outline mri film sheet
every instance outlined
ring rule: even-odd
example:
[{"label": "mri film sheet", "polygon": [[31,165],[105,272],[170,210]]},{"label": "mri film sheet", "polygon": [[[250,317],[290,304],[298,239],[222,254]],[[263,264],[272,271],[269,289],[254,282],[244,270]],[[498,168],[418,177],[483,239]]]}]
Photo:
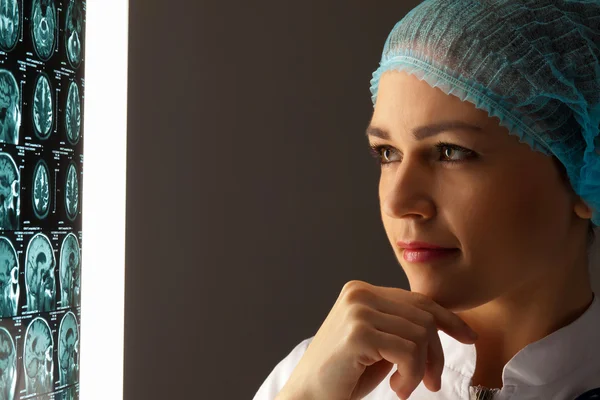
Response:
[{"label": "mri film sheet", "polygon": [[79,398],[79,354],[81,310],[81,273],[83,268],[82,197],[84,171],[85,70],[86,0],[0,0],[0,400],[47,399],[75,400]]}]

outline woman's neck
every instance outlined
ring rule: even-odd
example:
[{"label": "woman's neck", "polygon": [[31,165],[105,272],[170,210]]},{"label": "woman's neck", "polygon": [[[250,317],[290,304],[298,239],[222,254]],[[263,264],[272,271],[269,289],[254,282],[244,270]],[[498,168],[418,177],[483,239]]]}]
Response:
[{"label": "woman's neck", "polygon": [[476,366],[471,385],[479,385],[491,388],[499,388],[503,386],[502,375],[504,367],[519,351],[528,345],[539,340],[576,320],[587,310],[593,299],[593,295],[586,264],[583,268],[576,268],[578,272],[570,271],[569,276],[553,277],[549,276],[531,283],[531,287],[524,287],[476,308],[457,313],[462,318],[478,333],[479,337],[475,344],[477,356]]}]

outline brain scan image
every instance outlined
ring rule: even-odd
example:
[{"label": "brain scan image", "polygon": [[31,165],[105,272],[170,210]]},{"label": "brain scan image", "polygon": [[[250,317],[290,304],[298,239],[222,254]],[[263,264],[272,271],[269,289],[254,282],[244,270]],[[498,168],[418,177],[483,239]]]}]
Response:
[{"label": "brain scan image", "polygon": [[72,386],[66,388],[62,391],[56,395],[55,399],[58,400],[78,400],[79,398],[76,391],[76,386]]},{"label": "brain scan image", "polygon": [[26,332],[24,341],[23,364],[25,373],[26,395],[47,393],[52,390],[53,373],[54,369],[53,360],[53,354],[54,344],[50,328],[47,322],[42,317],[36,317],[29,325]]},{"label": "brain scan image", "polygon": [[52,91],[48,77],[42,73],[38,75],[35,86],[32,111],[32,115],[33,119],[36,136],[40,139],[45,140],[50,136],[52,130],[54,117]]},{"label": "brain scan image", "polygon": [[32,190],[32,202],[34,213],[38,219],[42,219],[46,218],[49,212],[50,206],[50,189],[49,184],[50,176],[48,168],[46,164],[43,160],[39,160],[34,170]]},{"label": "brain scan image", "polygon": [[83,7],[81,1],[77,0],[71,0],[67,9],[65,27],[65,47],[67,51],[68,60],[73,67],[77,68],[81,62],[82,50],[81,48],[83,40],[82,36],[83,28]]},{"label": "brain scan image", "polygon": [[74,384],[78,381],[79,369],[79,337],[76,319],[73,312],[67,312],[63,318],[60,324],[58,339],[58,350],[59,376],[61,385],[70,385]]},{"label": "brain scan image", "polygon": [[0,229],[13,230],[18,229],[20,210],[20,180],[18,168],[12,157],[7,153],[0,152]]},{"label": "brain scan image", "polygon": [[5,51],[11,51],[16,46],[20,31],[20,21],[19,8],[17,0],[0,0],[0,48]]},{"label": "brain scan image", "polygon": [[26,254],[25,277],[27,296],[27,310],[41,312],[56,310],[56,286],[54,276],[56,262],[53,250],[49,238],[41,233],[37,233],[30,241],[27,247]]},{"label": "brain scan image", "polygon": [[65,193],[65,206],[67,215],[69,219],[74,220],[76,217],[78,212],[79,198],[79,182],[76,168],[74,163],[72,162],[69,166],[67,171]]},{"label": "brain scan image", "polygon": [[15,344],[11,335],[5,328],[0,328],[0,400],[12,400],[14,399],[17,380],[17,357]]},{"label": "brain scan image", "polygon": [[80,254],[80,246],[75,234],[69,233],[63,241],[60,253],[60,260],[59,271],[61,291],[61,306],[76,307],[80,305]]},{"label": "brain scan image", "polygon": [[21,123],[21,97],[18,84],[13,74],[9,71],[5,69],[0,69],[0,142],[12,144],[18,144],[19,131]]},{"label": "brain scan image", "polygon": [[57,19],[55,6],[54,5],[54,0],[33,0],[32,5],[31,20],[31,25],[34,47],[37,54],[42,60],[47,61],[51,56],[55,46],[56,38]]},{"label": "brain scan image", "polygon": [[70,143],[74,145],[79,141],[81,122],[81,106],[78,87],[75,82],[71,82],[68,92],[66,108],[66,117],[65,119],[67,138]]},{"label": "brain scan image", "polygon": [[17,315],[18,302],[20,290],[18,278],[19,272],[19,265],[17,253],[10,240],[5,237],[0,237],[0,318],[10,317]]}]

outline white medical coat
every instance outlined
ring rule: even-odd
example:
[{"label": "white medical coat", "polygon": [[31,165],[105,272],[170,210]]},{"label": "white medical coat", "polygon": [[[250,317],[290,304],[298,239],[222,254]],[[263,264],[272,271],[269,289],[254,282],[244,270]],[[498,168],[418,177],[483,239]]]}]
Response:
[{"label": "white medical coat", "polygon": [[[600,387],[600,301],[596,295],[586,311],[574,322],[523,348],[504,366],[502,376],[503,386],[500,392],[494,395],[493,400],[574,400],[580,395],[591,389]],[[445,356],[445,365],[442,375],[442,386],[439,392],[430,392],[421,381],[408,400],[470,400],[469,388],[476,364],[476,350],[474,344],[463,344],[442,331],[438,331]],[[273,400],[285,384],[314,337],[302,341],[282,360],[278,363],[262,384],[253,400]],[[398,398],[389,385],[390,376],[396,371],[395,366],[384,380],[370,393],[363,399],[368,400],[397,400]]]}]

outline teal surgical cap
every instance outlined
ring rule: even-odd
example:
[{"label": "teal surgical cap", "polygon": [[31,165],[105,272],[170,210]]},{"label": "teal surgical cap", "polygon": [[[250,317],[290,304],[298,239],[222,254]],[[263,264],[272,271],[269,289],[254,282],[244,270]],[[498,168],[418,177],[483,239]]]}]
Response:
[{"label": "teal surgical cap", "polygon": [[385,43],[379,67],[373,74],[371,85],[372,102],[375,106],[381,74],[389,70],[400,70],[413,75],[448,94],[470,102],[493,117],[498,117],[501,124],[533,149],[557,158],[564,165],[573,189],[594,211],[592,223],[600,225],[600,93],[600,0],[424,0],[394,26]]}]

